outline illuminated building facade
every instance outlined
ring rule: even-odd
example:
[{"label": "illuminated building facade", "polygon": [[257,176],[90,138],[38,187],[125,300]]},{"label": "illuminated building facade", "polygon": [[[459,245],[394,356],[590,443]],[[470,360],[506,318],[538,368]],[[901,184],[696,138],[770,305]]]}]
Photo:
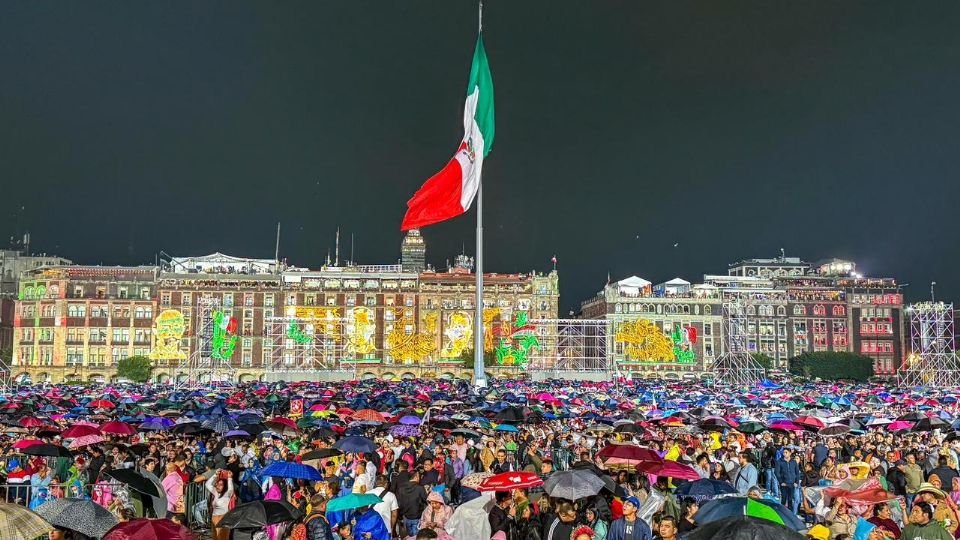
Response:
[{"label": "illuminated building facade", "polygon": [[[778,258],[745,260],[730,265],[727,275],[705,275],[702,284],[691,284],[679,278],[656,285],[636,276],[608,285],[595,297],[582,303],[582,318],[611,320],[609,361],[623,370],[652,374],[663,372],[682,375],[689,372],[709,369],[714,359],[726,350],[720,327],[721,304],[735,300],[744,304],[747,350],[769,356],[778,368],[785,369],[789,358],[808,352],[853,352],[873,358],[875,374],[892,377],[902,362],[905,353],[903,294],[893,278],[868,278],[857,273],[855,263],[836,259],[813,264],[791,257]],[[679,340],[693,353],[693,361],[681,351],[670,351]],[[694,328],[694,334],[680,332],[677,328]]]},{"label": "illuminated building facade", "polygon": [[[472,355],[474,276],[469,269],[459,265],[444,271],[406,272],[401,265],[367,265],[325,266],[316,271],[284,266],[271,259],[244,259],[217,253],[201,257],[175,257],[157,267],[103,267],[67,266],[31,271],[23,278],[15,311],[14,379],[59,382],[75,380],[115,381],[117,364],[124,357],[140,355],[153,359],[155,381],[205,380],[196,360],[221,355],[231,380],[261,380],[271,371],[291,379],[301,376],[292,367],[308,362],[314,369],[339,370],[356,377],[471,376],[466,359]],[[497,356],[492,369],[522,370],[533,331],[527,321],[556,318],[558,309],[558,279],[555,271],[548,274],[488,274],[484,275],[488,352]],[[336,336],[315,348],[314,331],[320,318],[333,320]]]},{"label": "illuminated building facade", "polygon": [[115,365],[123,358],[138,355],[148,355],[152,346],[152,329],[156,308],[156,266],[125,267],[77,266],[58,266],[27,271],[21,275],[18,299],[14,316],[15,340],[12,368],[15,378],[22,380],[27,376],[35,382],[92,381],[109,381],[115,374]]}]

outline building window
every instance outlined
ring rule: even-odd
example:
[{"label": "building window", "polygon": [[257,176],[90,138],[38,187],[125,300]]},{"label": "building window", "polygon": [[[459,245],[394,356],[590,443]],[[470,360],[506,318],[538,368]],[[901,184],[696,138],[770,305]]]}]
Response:
[{"label": "building window", "polygon": [[365,305],[369,307],[377,306],[376,305],[376,299],[375,297],[371,295],[367,295],[364,300]]},{"label": "building window", "polygon": [[246,337],[242,339],[242,346],[244,349],[248,349],[252,347],[253,343],[253,339],[248,337]]},{"label": "building window", "polygon": [[264,295],[264,305],[270,307],[274,306],[274,295],[269,293]]},{"label": "building window", "polygon": [[252,358],[252,352],[248,350],[244,350],[242,354],[241,365],[243,367],[251,367],[253,363]]},{"label": "building window", "polygon": [[793,309],[793,315],[798,316],[802,316],[806,315],[806,310],[805,306],[801,305],[795,305]]},{"label": "building window", "polygon": [[111,342],[114,344],[121,344],[125,345],[129,344],[130,340],[130,332],[129,328],[113,328]]},{"label": "building window", "polygon": [[140,344],[150,343],[151,339],[151,329],[143,328],[137,328],[135,331],[135,343]]},{"label": "building window", "polygon": [[79,348],[68,348],[66,360],[67,366],[79,366],[83,364],[84,355],[83,354],[83,349]]},{"label": "building window", "polygon": [[244,293],[244,306],[250,307],[254,306],[254,297],[253,293]]},{"label": "building window", "polygon": [[783,306],[778,306],[777,309],[777,316],[785,316],[786,314],[786,308]]},{"label": "building window", "polygon": [[813,307],[813,312],[814,316],[822,316],[826,315],[826,311],[825,306],[818,304]]},{"label": "building window", "polygon": [[192,304],[192,294],[189,292],[183,292],[182,295],[182,299],[181,304],[185,306],[193,305]]},{"label": "building window", "polygon": [[286,305],[291,306],[296,305],[296,295],[294,294],[288,294],[287,297],[286,301]]},{"label": "building window", "polygon": [[751,316],[756,314],[756,310],[754,306],[750,304],[747,308],[746,312],[748,316]]},{"label": "building window", "polygon": [[326,305],[329,306],[335,306],[336,304],[336,299],[335,295],[330,295],[326,296]]},{"label": "building window", "polygon": [[121,299],[127,299],[128,297],[128,291],[127,287],[119,287],[118,290],[118,297]]},{"label": "building window", "polygon": [[125,349],[114,347],[112,350],[112,364],[117,365],[122,359],[126,357],[125,354]]},{"label": "building window", "polygon": [[705,305],[703,309],[704,314],[707,315],[711,315],[712,313],[712,306],[708,305]]},{"label": "building window", "polygon": [[83,304],[68,304],[68,317],[86,317],[86,306]]},{"label": "building window", "polygon": [[161,295],[161,305],[168,306],[171,304],[171,293],[169,292],[163,292]]}]

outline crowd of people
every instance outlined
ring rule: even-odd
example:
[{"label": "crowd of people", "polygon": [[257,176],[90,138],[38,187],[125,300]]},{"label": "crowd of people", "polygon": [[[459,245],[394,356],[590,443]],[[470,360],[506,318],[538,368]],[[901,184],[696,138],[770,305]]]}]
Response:
[{"label": "crowd of people", "polygon": [[[119,523],[138,518],[168,519],[222,540],[230,538],[336,540],[444,539],[463,540],[629,540],[703,538],[713,521],[748,518],[778,527],[777,537],[823,540],[939,539],[960,538],[960,443],[957,396],[946,389],[898,389],[876,385],[778,384],[768,381],[744,392],[689,382],[620,381],[616,383],[498,381],[488,389],[473,389],[467,381],[411,380],[223,385],[196,389],[130,385],[111,387],[32,386],[0,398],[2,416],[0,492],[6,502],[39,511],[53,499],[87,499],[112,512]],[[50,532],[50,538],[75,540],[99,537],[60,523]]]}]

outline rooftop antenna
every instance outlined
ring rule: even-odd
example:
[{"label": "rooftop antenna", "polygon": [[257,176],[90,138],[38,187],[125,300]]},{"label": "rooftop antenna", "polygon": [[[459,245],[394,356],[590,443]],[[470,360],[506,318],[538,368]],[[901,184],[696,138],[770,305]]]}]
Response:
[{"label": "rooftop antenna", "polygon": [[351,251],[350,264],[353,265],[355,264],[354,251],[354,234],[352,231],[351,236]]},{"label": "rooftop antenna", "polygon": [[785,250],[784,248],[780,248],[781,254],[781,260],[785,260]]},{"label": "rooftop antenna", "polygon": [[335,250],[335,259],[334,266],[339,267],[339,247],[340,235],[340,231],[339,226],[336,231]]},{"label": "rooftop antenna", "polygon": [[278,220],[277,227],[276,235],[275,254],[275,260],[279,266],[279,253],[280,235],[281,225]]},{"label": "rooftop antenna", "polygon": [[329,248],[329,246],[327,251],[326,258],[326,266],[330,266],[331,260],[331,256]]},{"label": "rooftop antenna", "polygon": [[934,289],[936,285],[936,281],[932,281],[930,285],[931,301],[931,302],[935,302],[935,298]]}]

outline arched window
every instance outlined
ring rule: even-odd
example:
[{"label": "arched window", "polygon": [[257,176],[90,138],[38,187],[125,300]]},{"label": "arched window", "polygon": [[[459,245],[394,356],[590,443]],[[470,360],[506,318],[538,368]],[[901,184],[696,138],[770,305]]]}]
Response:
[{"label": "arched window", "polygon": [[816,305],[815,305],[813,309],[815,317],[816,316],[822,316],[826,314],[825,306],[818,304]]},{"label": "arched window", "polygon": [[748,306],[746,311],[747,315],[755,315],[756,313],[756,308],[752,305]]},{"label": "arched window", "polygon": [[793,310],[793,314],[801,316],[806,315],[806,310],[805,306],[799,304],[794,306]]},{"label": "arched window", "polygon": [[832,310],[834,316],[844,316],[845,314],[845,307],[841,305],[835,305]]},{"label": "arched window", "polygon": [[712,313],[712,306],[708,305],[705,305],[703,309],[704,314],[707,315],[711,315]]},{"label": "arched window", "polygon": [[777,315],[780,316],[785,316],[786,314],[786,310],[784,306],[778,306],[777,309]]}]

